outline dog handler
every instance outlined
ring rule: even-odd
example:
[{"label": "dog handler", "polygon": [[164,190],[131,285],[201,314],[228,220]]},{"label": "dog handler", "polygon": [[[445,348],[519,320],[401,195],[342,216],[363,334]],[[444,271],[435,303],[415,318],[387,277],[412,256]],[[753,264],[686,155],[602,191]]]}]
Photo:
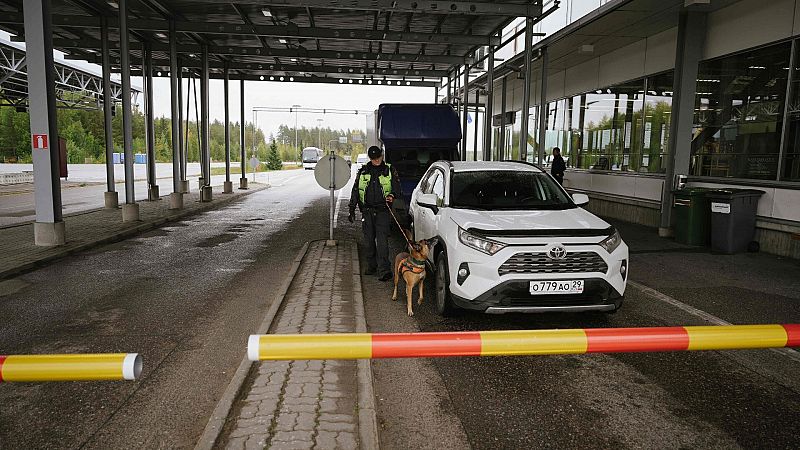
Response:
[{"label": "dog handler", "polygon": [[388,238],[391,220],[387,206],[391,207],[393,200],[401,194],[400,180],[395,169],[383,161],[383,154],[382,149],[376,146],[371,146],[367,152],[370,162],[363,165],[359,170],[353,188],[349,205],[349,221],[354,223],[356,204],[361,212],[363,231],[366,243],[366,249],[367,267],[364,274],[378,274],[380,281],[389,281],[392,277],[388,253]]}]

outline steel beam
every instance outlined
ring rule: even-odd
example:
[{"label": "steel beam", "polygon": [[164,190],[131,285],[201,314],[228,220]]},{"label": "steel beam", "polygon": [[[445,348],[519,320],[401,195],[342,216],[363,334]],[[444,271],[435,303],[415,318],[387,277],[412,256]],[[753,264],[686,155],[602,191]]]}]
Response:
[{"label": "steel beam", "polygon": [[[471,62],[467,57],[446,55],[433,55],[394,53],[375,53],[356,51],[317,50],[308,50],[302,47],[296,48],[265,48],[261,46],[206,46],[199,44],[179,44],[178,53],[198,54],[202,52],[204,46],[209,53],[220,56],[247,56],[256,57],[260,56],[294,58],[363,61],[375,61],[421,63],[461,64]],[[102,46],[100,40],[84,39],[58,39],[54,41],[54,46],[60,49],[98,49]],[[169,45],[161,43],[152,43],[152,51],[161,52],[169,52]],[[142,43],[132,43],[129,49],[142,50]],[[117,44],[112,42],[112,48]]]},{"label": "steel beam", "polygon": [[177,51],[177,34],[174,27],[174,22],[171,22],[169,35],[170,43],[170,78],[171,118],[173,181],[173,194],[180,194],[182,191],[181,180],[181,143],[182,139],[180,135],[182,119],[180,114],[182,102],[179,90],[179,69]]},{"label": "steel beam", "polygon": [[469,98],[468,100],[469,80],[468,78],[469,74],[469,66],[465,65],[463,77],[462,108],[463,115],[462,122],[462,132],[463,136],[462,141],[462,152],[461,159],[465,162],[467,159],[466,153],[467,149],[467,126],[468,106]]},{"label": "steel beam", "polygon": [[505,75],[502,79],[501,92],[501,120],[498,150],[498,154],[497,159],[501,160],[505,159],[504,153],[506,144],[505,137],[505,133],[506,121],[505,123],[506,114],[507,98],[506,100],[507,92],[507,78]]},{"label": "steel beam", "polygon": [[145,125],[147,182],[148,184],[148,199],[152,201],[160,198],[156,181],[155,150],[154,114],[153,95],[154,90],[152,72],[152,52],[149,45],[145,45],[143,55],[143,65],[145,74],[144,78],[145,96]]},{"label": "steel beam", "polygon": [[527,17],[526,22],[525,47],[524,66],[524,80],[522,110],[522,118],[520,126],[520,133],[519,152],[520,160],[527,161],[528,122],[529,118],[531,86],[531,68],[533,32],[534,19]]},{"label": "steel beam", "polygon": [[688,176],[690,167],[692,132],[697,84],[697,77],[699,62],[703,56],[703,48],[707,31],[706,27],[707,13],[698,11],[681,11],[679,15],[677,45],[676,49],[672,107],[666,172],[662,191],[661,218],[659,234],[665,236],[671,234],[673,192],[676,178],[680,175]]},{"label": "steel beam", "polygon": [[188,187],[187,173],[186,169],[188,161],[186,150],[186,137],[184,133],[184,124],[183,101],[184,97],[183,84],[183,70],[180,59],[176,58],[178,66],[177,70],[178,82],[178,115],[179,127],[178,138],[179,136],[180,168],[181,192],[188,192],[184,188]]},{"label": "steel beam", "polygon": [[247,189],[246,163],[245,136],[246,127],[245,112],[245,81],[243,77],[240,81],[240,154],[241,177],[240,178],[240,189]]},{"label": "steel beam", "polygon": [[541,64],[542,64],[540,76],[540,92],[538,112],[538,140],[537,163],[541,165],[544,161],[545,146],[548,114],[547,100],[548,80],[547,72],[549,64],[549,51],[547,47],[541,47]]},{"label": "steel beam", "polygon": [[475,105],[474,130],[473,157],[473,161],[478,161],[478,145],[479,115],[479,111],[480,91],[476,86],[475,93]]},{"label": "steel beam", "polygon": [[[501,2],[477,1],[435,1],[413,0],[237,0],[236,3],[242,5],[275,6],[298,8],[304,8],[308,7],[340,10],[373,11],[383,11],[405,13],[468,15],[483,15],[517,17],[536,17],[542,14],[542,5],[540,0],[529,4],[516,4]],[[220,0],[193,0],[194,3],[205,4],[218,4]]]},{"label": "steel beam", "polygon": [[[344,66],[303,64],[283,64],[275,63],[273,57],[265,57],[269,62],[259,63],[228,61],[228,69],[238,71],[247,70],[258,75],[274,75],[309,74],[317,73],[342,76],[349,75],[405,77],[426,77],[434,78],[447,76],[449,72],[443,70],[392,68],[361,67],[349,65]],[[101,58],[94,56],[87,56],[80,54],[67,55],[65,59],[85,61],[92,63],[101,63]],[[157,72],[163,72],[169,69],[169,60],[154,60],[155,76],[159,76]],[[202,65],[197,61],[190,61],[183,66],[187,68],[200,69]],[[210,69],[224,69],[225,63],[210,62]],[[112,58],[112,62],[119,63],[119,58]]]},{"label": "steel beam", "polygon": [[200,135],[201,147],[201,163],[204,186],[210,186],[210,159],[209,136],[209,75],[208,60],[209,54],[207,46],[203,46],[201,55],[202,65],[201,73],[200,94],[201,99],[200,112],[201,131]]},{"label": "steel beam", "polygon": [[[409,32],[405,31],[329,28],[315,26],[307,27],[300,27],[294,24],[282,25],[251,25],[216,22],[193,22],[175,21],[175,30],[180,33],[190,33],[231,36],[251,36],[298,39],[345,40],[385,42],[451,44],[477,46],[488,45],[500,45],[500,39],[495,36],[489,36],[458,34]],[[100,28],[100,20],[90,16],[57,16],[53,18],[53,25],[87,28]],[[164,20],[130,19],[128,24],[130,29],[142,31],[159,32],[169,32],[169,26]],[[10,14],[0,20],[0,24],[16,24],[19,20],[18,15]],[[116,21],[112,20],[109,26],[118,27]]]},{"label": "steel beam", "polygon": [[[128,7],[128,0],[119,0],[119,9],[121,66],[123,131],[123,139],[125,178],[126,205],[136,205],[134,185],[134,172],[133,168],[134,158],[132,143],[132,117],[130,65],[129,31],[127,27]],[[136,218],[131,220],[138,220],[138,212]],[[133,207],[129,209],[133,212]]]},{"label": "steel beam", "polygon": [[[110,55],[108,43],[108,22],[107,18],[102,18],[101,41],[103,41],[102,53],[103,103],[105,144],[107,187],[107,191],[110,197],[116,197],[115,186],[115,177],[113,161],[113,151],[114,153],[112,114],[114,106],[111,91],[111,70]],[[109,207],[113,205],[106,204]]]},{"label": "steel beam", "polygon": [[224,72],[224,115],[225,125],[224,129],[225,139],[225,161],[226,183],[230,183],[230,126],[229,103],[229,70],[226,68]]},{"label": "steel beam", "polygon": [[484,161],[491,161],[491,155],[492,131],[493,107],[494,68],[494,47],[490,46],[489,49],[486,91],[487,97],[485,107],[484,136],[484,140],[483,157]]},{"label": "steel beam", "polygon": [[27,1],[24,11],[28,68],[29,113],[34,175],[35,218],[34,231],[34,241],[36,245],[47,246],[63,245],[65,241],[65,227],[63,222],[59,172],[59,146],[56,110],[56,102],[52,40],[51,11],[51,0]]}]

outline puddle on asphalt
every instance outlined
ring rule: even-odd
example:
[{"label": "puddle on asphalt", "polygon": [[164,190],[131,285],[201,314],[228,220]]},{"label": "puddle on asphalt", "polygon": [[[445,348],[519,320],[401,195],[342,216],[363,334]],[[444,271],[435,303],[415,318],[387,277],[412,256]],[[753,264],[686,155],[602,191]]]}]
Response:
[{"label": "puddle on asphalt", "polygon": [[232,233],[226,233],[218,235],[203,240],[198,243],[196,247],[204,248],[215,247],[224,243],[230,242],[236,239],[239,235]]}]

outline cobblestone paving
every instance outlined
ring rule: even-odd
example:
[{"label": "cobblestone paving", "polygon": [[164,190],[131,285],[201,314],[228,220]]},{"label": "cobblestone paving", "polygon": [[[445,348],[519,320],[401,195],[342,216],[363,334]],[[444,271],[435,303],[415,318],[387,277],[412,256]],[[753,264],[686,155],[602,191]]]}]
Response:
[{"label": "cobblestone paving", "polygon": [[[264,362],[259,364],[257,374],[240,405],[239,415],[228,437],[227,449],[260,449],[264,448],[285,449],[358,449],[357,366],[357,361],[326,360],[322,361],[290,361]],[[284,301],[283,309],[271,332],[277,334],[354,332],[356,328],[353,300],[352,260],[356,254],[355,242],[341,241],[338,247],[326,247],[324,242],[312,242]]]},{"label": "cobblestone paving", "polygon": [[80,213],[64,217],[67,243],[63,246],[51,247],[43,247],[34,245],[33,223],[30,223],[0,228],[0,254],[4,255],[0,260],[0,279],[13,274],[18,270],[24,270],[43,262],[85,249],[87,246],[150,229],[154,226],[172,220],[222,204],[263,187],[258,185],[251,185],[251,189],[247,191],[236,190],[231,194],[221,194],[222,188],[216,186],[212,202],[201,204],[197,190],[184,195],[184,210],[170,210],[168,195],[157,201],[139,201],[141,221],[123,223],[121,209],[112,210],[102,209]]}]

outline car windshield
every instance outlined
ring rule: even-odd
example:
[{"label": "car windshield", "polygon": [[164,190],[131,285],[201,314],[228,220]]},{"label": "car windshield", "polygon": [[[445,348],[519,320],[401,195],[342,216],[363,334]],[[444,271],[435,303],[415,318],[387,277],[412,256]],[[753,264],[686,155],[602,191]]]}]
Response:
[{"label": "car windshield", "polygon": [[457,172],[452,175],[450,206],[455,207],[488,210],[549,210],[570,209],[576,207],[566,193],[549,177],[543,173],[528,171],[493,170],[495,171],[479,171]]}]

